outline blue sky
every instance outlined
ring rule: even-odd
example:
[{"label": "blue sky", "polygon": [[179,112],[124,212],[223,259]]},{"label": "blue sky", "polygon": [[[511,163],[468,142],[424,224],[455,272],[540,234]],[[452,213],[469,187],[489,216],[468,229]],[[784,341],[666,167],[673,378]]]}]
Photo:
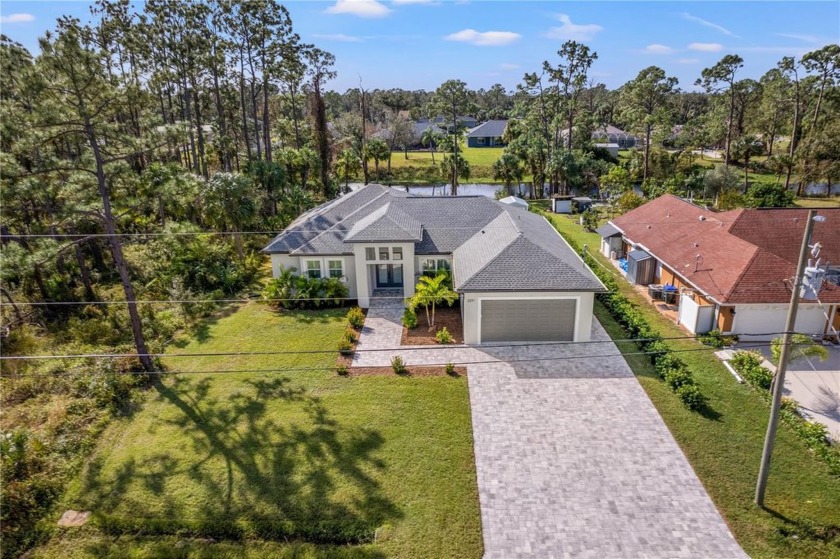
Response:
[{"label": "blue sky", "polygon": [[[307,41],[335,54],[338,77],[330,85],[339,92],[358,85],[360,74],[366,88],[434,89],[446,79],[459,78],[475,89],[499,83],[510,89],[520,82],[523,72],[538,71],[544,59],[556,63],[556,51],[567,38],[585,42],[600,55],[592,70],[592,77],[614,89],[648,66],[656,64],[678,79],[682,88],[691,90],[702,69],[712,65],[725,54],[738,53],[746,61],[740,76],[758,78],[784,56],[798,56],[826,44],[840,42],[840,2],[833,0],[813,2],[797,1],[610,2],[606,1],[525,2],[474,0],[336,0],[286,2],[297,32]],[[67,1],[1,1],[0,6],[0,30],[36,52],[38,37],[53,27],[59,14],[75,15],[84,21],[90,20],[89,2]]]}]

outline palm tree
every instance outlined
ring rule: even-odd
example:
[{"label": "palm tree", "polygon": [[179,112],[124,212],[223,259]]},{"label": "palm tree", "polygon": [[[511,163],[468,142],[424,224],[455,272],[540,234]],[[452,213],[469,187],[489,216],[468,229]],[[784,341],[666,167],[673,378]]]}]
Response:
[{"label": "palm tree", "polygon": [[337,156],[335,164],[335,171],[341,181],[342,178],[345,183],[345,192],[349,190],[349,179],[351,175],[354,175],[361,170],[361,160],[353,150],[345,149]]},{"label": "palm tree", "polygon": [[493,165],[493,176],[494,180],[503,180],[509,195],[514,195],[511,187],[513,180],[520,184],[523,176],[523,169],[518,158],[511,153],[504,152],[501,156]]},{"label": "palm tree", "polygon": [[[433,277],[425,276],[421,276],[416,287],[415,295],[411,299],[410,304],[411,308],[415,308],[419,305],[424,306],[430,331],[434,330],[435,310],[435,306],[445,302],[450,304],[458,299],[458,294],[451,289],[448,284],[448,274],[441,273]],[[431,316],[428,308],[431,307]]]},{"label": "palm tree", "polygon": [[373,158],[375,165],[375,173],[378,181],[379,177],[379,162],[387,160],[390,154],[390,149],[385,141],[379,138],[370,139],[365,146],[365,159]]},{"label": "palm tree", "polygon": [[435,164],[435,153],[437,145],[439,144],[441,135],[435,126],[431,125],[423,131],[420,139],[422,145],[430,148],[432,156],[432,163]]}]

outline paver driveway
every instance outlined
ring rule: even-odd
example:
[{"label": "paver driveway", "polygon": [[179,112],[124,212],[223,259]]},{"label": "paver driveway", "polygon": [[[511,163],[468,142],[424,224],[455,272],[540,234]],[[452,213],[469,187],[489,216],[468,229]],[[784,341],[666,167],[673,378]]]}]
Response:
[{"label": "paver driveway", "polygon": [[[594,323],[593,338],[597,343],[405,349],[356,354],[358,366],[387,365],[391,356],[399,354],[410,364],[457,362],[467,363],[477,474],[486,558],[616,557],[693,557],[714,558],[745,557],[681,451],[622,357],[598,322]],[[398,348],[400,309],[374,306],[369,312],[359,350]]]}]

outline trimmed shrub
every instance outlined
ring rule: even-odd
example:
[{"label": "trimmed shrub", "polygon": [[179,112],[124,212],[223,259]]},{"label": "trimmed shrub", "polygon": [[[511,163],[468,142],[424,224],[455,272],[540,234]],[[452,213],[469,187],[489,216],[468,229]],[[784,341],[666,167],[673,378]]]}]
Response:
[{"label": "trimmed shrub", "polygon": [[703,397],[700,390],[694,383],[683,385],[676,389],[676,394],[687,408],[693,410],[698,409],[703,403]]},{"label": "trimmed shrub", "polygon": [[346,340],[350,342],[351,344],[356,342],[358,339],[358,335],[357,331],[350,327],[348,327],[345,331],[344,335]]},{"label": "trimmed shrub", "polygon": [[411,329],[416,328],[418,324],[418,320],[416,312],[413,308],[406,308],[403,313],[402,319],[402,323],[407,329]]},{"label": "trimmed shrub", "polygon": [[761,365],[763,361],[763,355],[757,352],[745,351],[737,351],[730,362],[731,364],[747,383],[762,390],[769,390],[772,383],[773,375],[770,371]]},{"label": "trimmed shrub", "polygon": [[365,315],[363,310],[359,307],[352,307],[348,312],[346,316],[349,324],[353,329],[359,330],[363,327],[365,319]]},{"label": "trimmed shrub", "polygon": [[664,377],[665,382],[674,390],[678,390],[680,387],[694,384],[693,378],[690,372],[685,369],[670,369],[665,372]]},{"label": "trimmed shrub", "polygon": [[338,366],[336,371],[339,376],[346,376],[349,374],[349,370],[347,366],[343,364],[338,365]]},{"label": "trimmed shrub", "polygon": [[395,374],[399,375],[403,375],[407,373],[407,369],[404,360],[399,356],[394,356],[391,360],[391,366]]},{"label": "trimmed shrub", "polygon": [[353,354],[353,344],[346,339],[342,339],[338,345],[338,350],[341,355],[348,356]]},{"label": "trimmed shrub", "polygon": [[703,335],[698,336],[698,341],[703,344],[710,347],[716,348],[720,348],[724,347],[724,338],[721,334],[719,330],[715,329]]},{"label": "trimmed shrub", "polygon": [[456,375],[455,366],[453,363],[449,362],[445,364],[445,371],[447,375],[454,376]]},{"label": "trimmed shrub", "polygon": [[446,327],[444,327],[437,331],[435,335],[436,341],[440,344],[452,344],[453,340],[451,335]]}]

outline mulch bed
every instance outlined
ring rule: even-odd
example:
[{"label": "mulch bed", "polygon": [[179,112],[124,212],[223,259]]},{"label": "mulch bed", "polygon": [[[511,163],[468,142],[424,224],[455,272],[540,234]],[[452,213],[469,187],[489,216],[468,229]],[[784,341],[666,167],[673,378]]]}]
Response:
[{"label": "mulch bed", "polygon": [[395,376],[410,377],[433,376],[447,376],[460,377],[466,375],[467,371],[466,367],[462,366],[456,366],[454,375],[448,375],[443,366],[415,366],[407,365],[405,374],[397,375],[390,366],[380,367],[353,367],[349,368],[347,376]]},{"label": "mulch bed", "polygon": [[428,325],[426,319],[425,311],[422,307],[417,309],[418,322],[418,326],[410,330],[404,327],[402,330],[401,345],[439,345],[434,336],[436,331],[446,327],[452,337],[454,343],[458,344],[464,342],[462,323],[460,309],[457,305],[450,308],[437,308],[435,315],[435,330],[431,332],[428,331]]}]

